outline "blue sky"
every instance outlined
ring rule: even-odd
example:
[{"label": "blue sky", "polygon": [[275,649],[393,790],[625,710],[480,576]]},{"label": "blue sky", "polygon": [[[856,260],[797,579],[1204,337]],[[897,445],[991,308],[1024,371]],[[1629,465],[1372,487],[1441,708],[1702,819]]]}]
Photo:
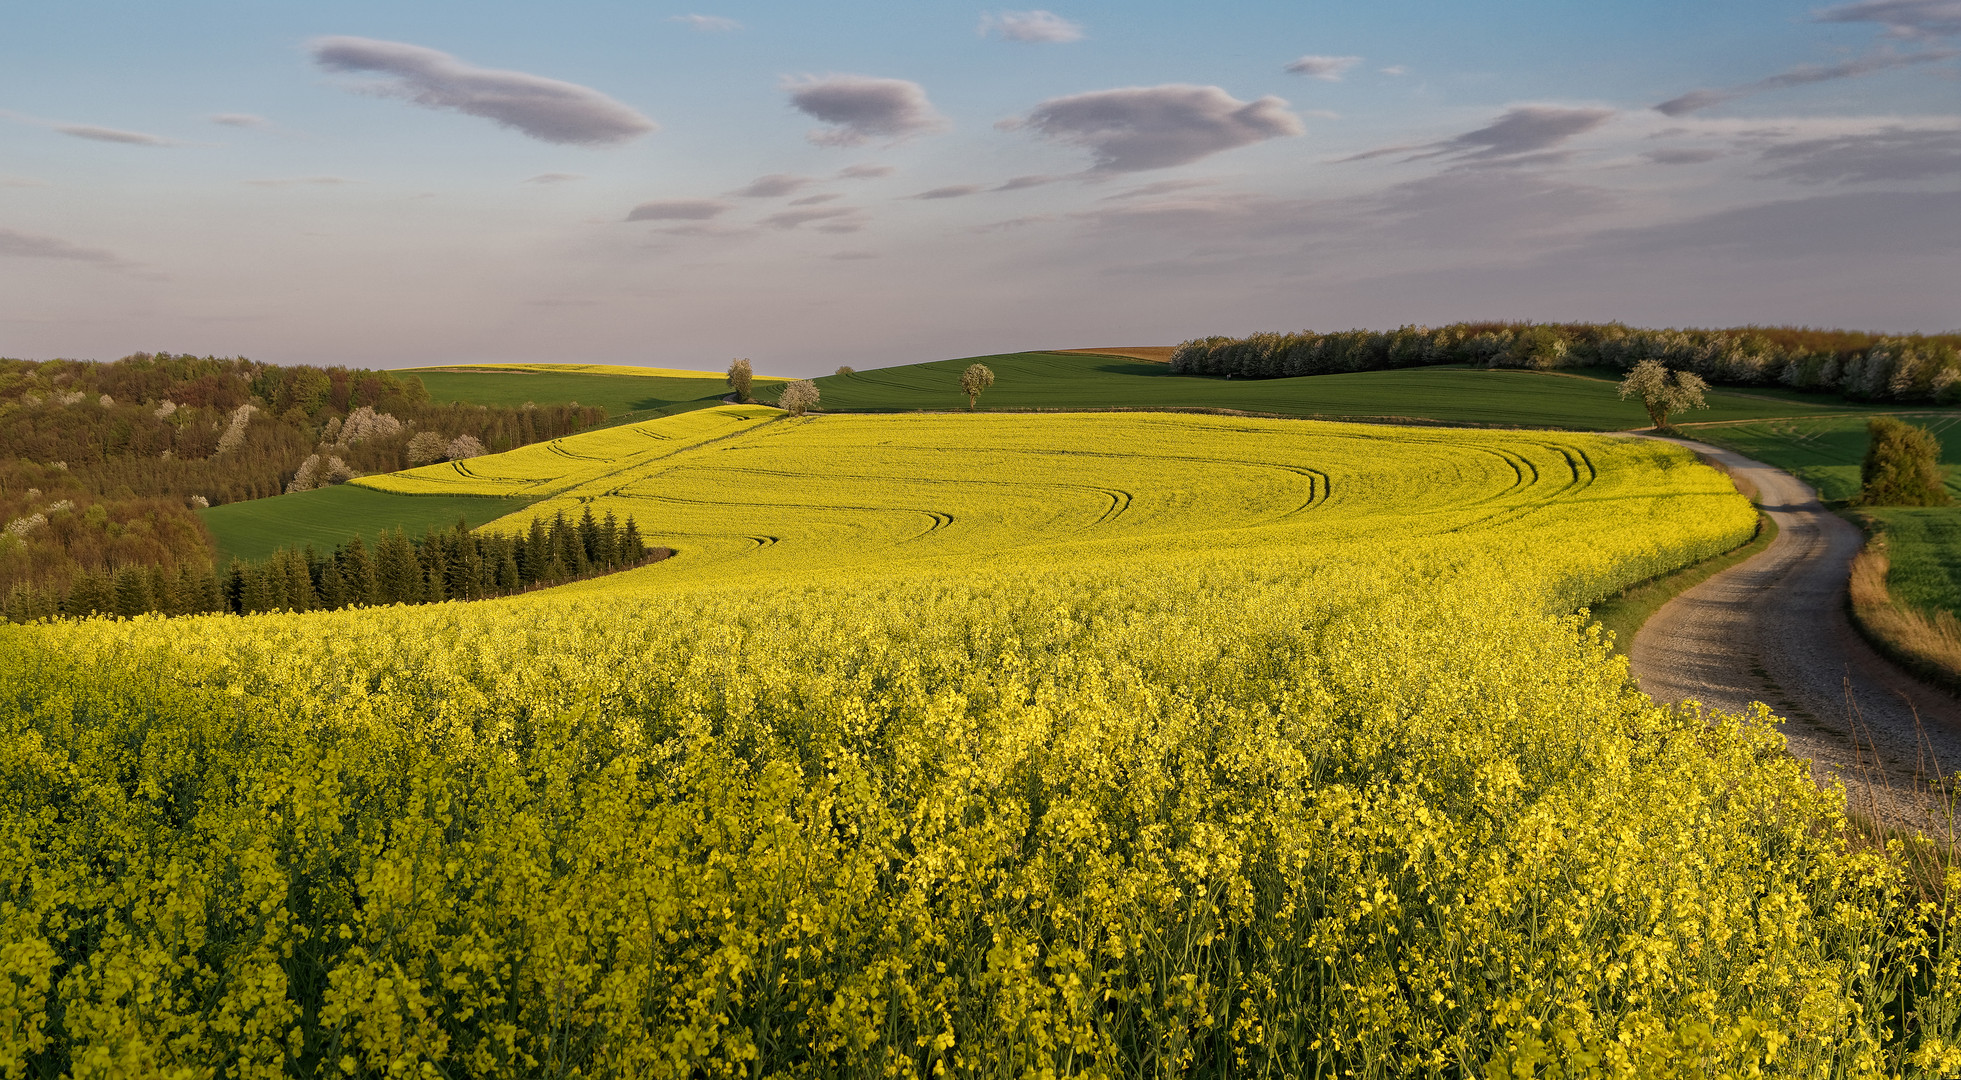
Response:
[{"label": "blue sky", "polygon": [[1616,319],[1647,325],[1790,323],[1931,332],[1961,325],[1961,0],[1861,0],[1852,4],[1086,3],[1039,9],[928,3],[504,4],[70,3],[9,9],[0,32],[0,356],[112,358],[141,348],[376,366],[494,359],[717,367],[746,354],[766,373],[798,374],[1022,348],[1165,343],[1208,333],[1447,322],[1459,318]]}]

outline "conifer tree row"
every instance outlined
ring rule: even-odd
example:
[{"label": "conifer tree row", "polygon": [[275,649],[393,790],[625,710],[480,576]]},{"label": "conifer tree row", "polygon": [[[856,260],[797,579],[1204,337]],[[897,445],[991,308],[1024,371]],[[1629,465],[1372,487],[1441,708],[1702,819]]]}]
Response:
[{"label": "conifer tree row", "polygon": [[229,613],[324,610],[355,606],[485,599],[639,566],[672,554],[667,548],[648,548],[632,515],[622,521],[610,512],[596,519],[588,507],[575,522],[558,513],[549,520],[534,517],[524,535],[473,534],[464,522],[411,539],[403,530],[384,531],[372,548],[358,536],[323,556],[314,549],[281,549],[264,562],[234,561],[222,572],[196,567],[127,566],[110,573],[81,574],[64,594],[48,594],[20,586],[6,598],[5,615],[15,621],[64,616]]}]

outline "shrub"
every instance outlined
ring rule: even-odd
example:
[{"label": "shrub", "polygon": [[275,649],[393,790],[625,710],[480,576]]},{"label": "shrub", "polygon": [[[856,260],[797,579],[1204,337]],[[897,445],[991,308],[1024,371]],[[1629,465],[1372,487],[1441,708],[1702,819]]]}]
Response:
[{"label": "shrub", "polygon": [[1869,447],[1861,468],[1862,488],[1857,502],[1870,506],[1945,506],[1952,502],[1946,491],[1940,463],[1941,445],[1931,432],[1892,417],[1875,417],[1869,424]]}]

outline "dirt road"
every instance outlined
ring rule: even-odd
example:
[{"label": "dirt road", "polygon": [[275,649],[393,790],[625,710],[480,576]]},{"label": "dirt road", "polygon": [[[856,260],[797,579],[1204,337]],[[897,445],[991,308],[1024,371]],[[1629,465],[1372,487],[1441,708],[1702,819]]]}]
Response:
[{"label": "dirt road", "polygon": [[1763,553],[1686,591],[1659,610],[1637,633],[1629,650],[1634,674],[1647,694],[1661,701],[1697,700],[1712,708],[1738,712],[1755,700],[1788,719],[1784,729],[1794,756],[1810,759],[1821,776],[1838,775],[1845,780],[1855,802],[1896,823],[1926,824],[1927,800],[1907,794],[1918,777],[1961,772],[1961,700],[1917,679],[1880,657],[1852,626],[1845,599],[1850,561],[1864,541],[1858,529],[1820,504],[1811,488],[1789,474],[1716,446],[1670,439],[1720,462],[1760,490],[1763,509],[1775,519],[1781,532]]}]

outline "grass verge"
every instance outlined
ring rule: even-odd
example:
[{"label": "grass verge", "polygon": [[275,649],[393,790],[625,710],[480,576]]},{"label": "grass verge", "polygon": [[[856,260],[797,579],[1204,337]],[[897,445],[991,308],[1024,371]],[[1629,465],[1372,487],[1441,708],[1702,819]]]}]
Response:
[{"label": "grass verge", "polygon": [[[1854,624],[1877,650],[1919,677],[1961,694],[1961,621],[1948,611],[1938,611],[1930,615],[1896,602],[1886,585],[1890,562],[1886,532],[1874,532],[1850,566],[1849,599]],[[1874,520],[1867,517],[1864,522],[1870,530]]]}]

